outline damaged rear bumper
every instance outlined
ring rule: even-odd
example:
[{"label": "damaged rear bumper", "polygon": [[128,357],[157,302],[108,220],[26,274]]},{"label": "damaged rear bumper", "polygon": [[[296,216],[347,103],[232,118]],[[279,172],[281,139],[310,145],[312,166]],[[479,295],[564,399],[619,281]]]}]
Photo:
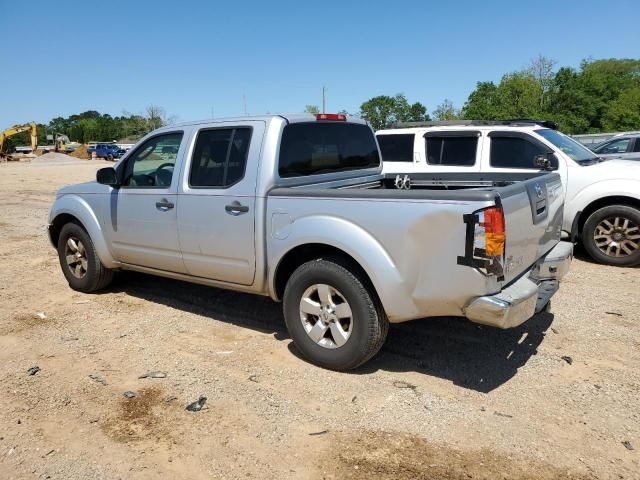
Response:
[{"label": "damaged rear bumper", "polygon": [[561,241],[532,268],[529,272],[497,294],[474,298],[464,310],[465,317],[474,322],[505,329],[515,327],[523,323],[544,308],[559,287],[559,282],[569,269],[573,254],[573,243]]}]

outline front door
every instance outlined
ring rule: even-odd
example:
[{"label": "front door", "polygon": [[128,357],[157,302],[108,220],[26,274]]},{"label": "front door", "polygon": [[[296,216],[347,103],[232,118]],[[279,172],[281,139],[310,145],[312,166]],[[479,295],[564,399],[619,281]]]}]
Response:
[{"label": "front door", "polygon": [[158,134],[148,139],[129,156],[119,167],[122,187],[112,190],[107,214],[105,229],[117,260],[123,263],[174,272],[184,273],[185,269],[178,242],[177,215],[178,197],[176,193],[179,172],[175,165],[177,160],[183,153],[183,131]]},{"label": "front door", "polygon": [[249,121],[210,128],[202,128],[197,133],[192,155],[185,163],[185,173],[181,184],[178,217],[180,240],[184,262],[188,273],[195,276],[242,285],[253,285],[256,267],[255,244],[256,192],[257,171],[265,122]]}]

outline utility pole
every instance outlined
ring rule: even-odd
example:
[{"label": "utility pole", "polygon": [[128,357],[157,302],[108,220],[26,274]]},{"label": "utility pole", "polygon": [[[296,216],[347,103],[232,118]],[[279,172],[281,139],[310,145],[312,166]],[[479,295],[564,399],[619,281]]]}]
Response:
[{"label": "utility pole", "polygon": [[326,89],[324,85],[323,84],[322,91],[322,113],[326,113]]},{"label": "utility pole", "polygon": [[244,115],[246,116],[248,115],[247,110],[246,100],[246,96],[243,92],[243,105]]}]

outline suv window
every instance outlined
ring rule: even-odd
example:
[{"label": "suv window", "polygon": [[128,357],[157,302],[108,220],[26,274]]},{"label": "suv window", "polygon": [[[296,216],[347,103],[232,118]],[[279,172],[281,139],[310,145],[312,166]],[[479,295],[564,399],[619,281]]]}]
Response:
[{"label": "suv window", "polygon": [[382,160],[386,162],[413,162],[414,144],[414,134],[379,134],[377,137],[378,142],[382,156]]},{"label": "suv window", "polygon": [[476,162],[476,156],[478,141],[478,137],[475,133],[473,136],[466,135],[462,136],[440,135],[429,133],[425,139],[425,143],[427,163],[431,165],[462,166],[473,166]]},{"label": "suv window", "polygon": [[279,158],[279,175],[283,178],[378,167],[380,163],[380,157],[373,133],[367,125],[351,123],[313,122],[311,123],[295,123],[285,126],[282,135]]},{"label": "suv window", "polygon": [[626,153],[628,149],[631,138],[625,138],[611,141],[595,149],[594,151],[599,154],[605,154]]},{"label": "suv window", "polygon": [[[123,185],[138,188],[166,188],[170,186],[179,147],[183,137],[183,132],[172,133],[159,135],[151,138],[145,142],[129,157],[124,169],[124,176]],[[171,153],[165,153],[165,147],[171,147]]]},{"label": "suv window", "polygon": [[524,138],[509,136],[502,137],[494,134],[490,136],[491,140],[490,153],[490,164],[492,167],[509,168],[522,168],[531,169],[535,168],[533,162],[535,156],[548,153],[545,149],[538,145]]},{"label": "suv window", "polygon": [[203,130],[198,133],[198,135],[192,159],[189,180],[189,185],[193,187],[227,187],[233,185],[243,177],[245,171],[247,155],[251,138],[251,127]]},{"label": "suv window", "polygon": [[640,152],[640,137],[636,137],[634,142],[635,142],[633,151],[636,152]]}]

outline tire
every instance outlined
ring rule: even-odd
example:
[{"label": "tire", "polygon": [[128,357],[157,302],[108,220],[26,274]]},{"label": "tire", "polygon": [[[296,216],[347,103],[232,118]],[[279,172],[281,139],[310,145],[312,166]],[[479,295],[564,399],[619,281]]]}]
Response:
[{"label": "tire", "polygon": [[596,261],[603,264],[617,266],[634,266],[640,264],[640,210],[631,206],[621,205],[612,205],[597,210],[590,215],[584,225],[581,238],[586,251]]},{"label": "tire", "polygon": [[106,160],[110,161],[114,161],[113,155],[109,154],[108,153]]},{"label": "tire", "polygon": [[[388,331],[389,323],[375,292],[360,278],[352,272],[347,263],[335,258],[311,260],[296,269],[287,282],[283,298],[283,308],[286,325],[295,345],[305,358],[316,365],[333,370],[342,371],[354,369],[372,358],[382,347]],[[330,290],[329,298],[336,316],[348,310],[351,317],[341,317],[337,320],[335,316],[323,324],[320,316],[303,313],[300,308],[303,298],[314,304],[313,298],[318,298],[318,304],[322,310],[324,304],[319,300],[321,291],[327,285]],[[313,322],[314,329],[316,325],[327,326],[325,336],[315,341],[307,330]],[[334,325],[338,320],[343,332],[348,331],[348,338],[340,346],[334,338]],[[346,309],[342,306],[342,301],[348,305]]]},{"label": "tire", "polygon": [[[61,230],[58,241],[58,254],[61,267],[70,287],[75,290],[86,293],[93,292],[104,288],[110,284],[114,275],[114,271],[105,267],[101,262],[95,250],[94,244],[86,231],[79,225],[75,223],[67,223]],[[78,261],[71,265],[67,262],[67,256],[76,256]],[[75,251],[72,245],[75,244]]]}]

